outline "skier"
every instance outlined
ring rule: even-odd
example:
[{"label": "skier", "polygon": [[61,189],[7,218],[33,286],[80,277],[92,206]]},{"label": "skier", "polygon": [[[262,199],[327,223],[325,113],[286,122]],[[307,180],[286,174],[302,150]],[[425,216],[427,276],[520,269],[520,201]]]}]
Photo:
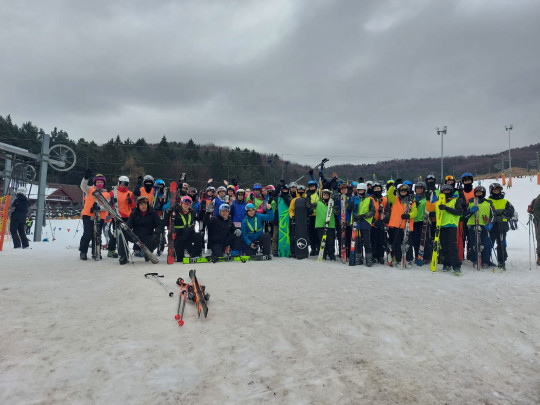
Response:
[{"label": "skier", "polygon": [[[338,245],[340,248],[340,253],[341,255],[342,237],[343,232],[342,228],[341,217],[342,208],[345,208],[344,229],[345,236],[344,240],[346,252],[346,257],[348,257],[350,248],[351,236],[352,229],[350,224],[352,223],[351,216],[351,210],[350,205],[352,202],[352,195],[350,191],[350,188],[347,182],[343,182],[338,185],[339,195],[339,199],[336,200],[336,209],[337,213],[336,218],[336,230]],[[342,198],[343,194],[345,201],[344,207],[342,207]]]},{"label": "skier", "polygon": [[183,262],[184,252],[186,249],[191,257],[197,257],[201,255],[202,251],[201,234],[195,231],[195,226],[196,212],[193,206],[193,202],[191,197],[187,195],[181,197],[175,207],[169,207],[166,211],[163,223],[168,224],[173,210],[175,211],[174,223],[172,225],[175,234],[174,245],[177,262]]},{"label": "skier", "polygon": [[233,185],[227,185],[226,190],[227,194],[226,199],[227,197],[227,203],[230,205],[234,202],[236,198],[235,191],[235,186]]},{"label": "skier", "polygon": [[25,231],[26,235],[30,235],[31,233],[31,228],[33,224],[33,220],[32,217],[28,217],[26,221],[26,226]]},{"label": "skier", "polygon": [[[163,232],[163,224],[157,213],[150,205],[150,201],[148,197],[142,195],[136,199],[136,207],[132,212],[127,222],[128,227],[132,229],[144,245],[151,251],[155,250],[159,246],[160,236]],[[138,256],[142,256],[139,246],[134,245],[134,250]],[[146,261],[150,260],[146,257],[144,257]]]},{"label": "skier", "polygon": [[494,225],[490,232],[491,239],[493,242],[497,241],[497,253],[498,267],[504,271],[507,258],[506,241],[506,234],[509,229],[508,220],[514,216],[514,208],[510,202],[504,198],[505,194],[502,186],[498,183],[492,183],[489,187],[490,195],[488,199],[492,201],[494,210],[493,217]]},{"label": "skier", "polygon": [[[473,189],[473,183],[474,179],[471,173],[467,172],[462,174],[461,179],[460,186],[458,190],[460,196],[464,204],[463,209],[464,213],[468,209],[468,205],[471,199],[475,199],[475,193]],[[467,251],[466,258],[471,261],[471,254],[473,250],[473,243],[469,238],[470,232],[466,231],[462,231],[461,240],[461,247],[467,245]],[[460,226],[461,230],[467,229],[467,220],[463,217]],[[458,240],[458,248],[460,244],[459,238]],[[458,237],[460,237],[458,227]]]},{"label": "skier", "polygon": [[440,189],[441,194],[437,206],[436,211],[437,217],[441,210],[440,233],[441,252],[443,267],[443,271],[448,271],[453,270],[456,275],[461,275],[461,262],[459,258],[459,254],[457,244],[457,230],[460,218],[462,214],[462,199],[455,194],[452,184],[443,184]]},{"label": "skier", "polygon": [[[315,210],[315,228],[317,232],[318,240],[322,240],[323,237],[328,209],[328,205],[331,197],[331,191],[328,189],[323,189],[321,195],[321,200],[318,201]],[[335,221],[334,212],[330,216],[330,220],[328,226],[325,247],[323,254],[323,259],[326,260],[328,256],[330,261],[335,261]]]},{"label": "skier", "polygon": [[[415,196],[414,196],[417,209],[417,215],[413,219],[413,229],[411,235],[411,247],[414,248],[414,257],[418,257],[422,232],[424,229],[424,219],[426,211],[426,201],[425,192],[427,187],[425,183],[420,181],[416,183],[414,188]],[[424,263],[429,263],[426,258],[427,257],[426,253],[430,251],[430,243],[428,243],[428,239],[426,236],[425,243],[425,247],[423,257]],[[426,222],[426,226],[428,226],[430,222]],[[429,213],[428,215],[428,221],[429,219]],[[428,257],[431,257],[430,253]]]},{"label": "skier", "polygon": [[[480,247],[482,268],[486,269],[493,265],[490,260],[491,252],[491,247],[488,232],[492,229],[493,225],[491,221],[492,217],[493,205],[491,201],[486,199],[486,189],[482,186],[478,186],[473,189],[474,197],[468,200],[467,209],[464,214],[464,218],[467,222],[468,232],[468,238],[471,248],[470,259],[475,267],[477,263],[477,257],[476,244],[475,213],[478,212],[478,217],[480,229]],[[475,204],[475,197],[477,200],[477,204]]]},{"label": "skier", "polygon": [[356,237],[356,264],[362,264],[362,257],[364,257],[361,250],[365,249],[365,258],[366,266],[370,267],[373,265],[372,250],[370,238],[371,234],[371,224],[376,211],[373,200],[368,195],[368,188],[366,183],[359,183],[357,187],[357,195],[352,202],[352,213],[354,214],[353,218],[356,223],[357,234]]},{"label": "skier", "polygon": [[153,201],[154,193],[154,178],[150,175],[145,175],[144,177],[140,176],[138,177],[138,181],[133,193],[135,197],[146,196],[151,203]]},{"label": "skier", "polygon": [[[126,176],[119,176],[116,192],[116,197],[114,189],[109,194],[112,205],[116,209],[125,223],[128,219],[132,210],[135,206],[135,199],[133,193],[128,189],[129,183],[129,178]],[[124,232],[120,229],[117,229],[118,225],[113,221],[110,228],[108,248],[108,257],[118,257],[121,264],[127,263],[127,254],[128,254],[122,241],[118,245],[118,255],[116,251],[117,242],[115,229],[118,232]],[[125,241],[125,235],[123,233]]]},{"label": "skier", "polygon": [[263,225],[265,221],[273,221],[274,213],[270,204],[266,205],[267,211],[265,214],[257,213],[254,204],[250,203],[245,206],[245,210],[247,213],[246,217],[243,219],[241,227],[241,234],[244,253],[250,256],[256,254],[257,242],[262,248],[262,254],[271,258],[271,239],[270,234],[264,232]]},{"label": "skier", "polygon": [[[372,247],[373,261],[384,265],[384,258],[385,248],[387,244],[387,237],[385,220],[389,219],[390,209],[390,204],[388,204],[388,198],[382,195],[382,184],[375,182],[373,184],[371,197],[375,208],[375,212],[370,233],[371,233],[370,238]],[[351,234],[348,230],[347,234]],[[350,244],[350,238],[349,240],[349,246]]]},{"label": "skier", "polygon": [[16,196],[11,206],[13,210],[10,216],[10,231],[13,243],[15,249],[22,247],[24,249],[29,248],[29,241],[26,235],[25,228],[27,214],[30,204],[29,200],[26,196],[28,190],[24,187],[19,187],[16,192]]},{"label": "skier", "polygon": [[[397,197],[393,192],[394,187],[392,184],[387,195],[388,200],[392,207],[388,224],[389,228],[389,243],[392,244],[392,251],[397,263],[396,267],[403,270],[402,255],[402,250],[401,246],[403,241],[405,227],[409,225],[409,230],[413,231],[413,219],[417,214],[416,204],[412,201],[409,192],[409,187],[402,183],[397,189]],[[409,248],[406,252],[406,266],[412,266],[412,252]],[[409,207],[409,213],[405,212],[408,205]],[[391,264],[391,257],[387,260]]]},{"label": "skier", "polygon": [[[207,186],[206,191],[202,198],[200,203],[198,215],[199,225],[199,231],[202,237],[201,241],[201,245],[203,250],[205,249],[205,245],[204,240],[205,234],[208,224],[208,222],[212,216],[214,211],[214,196],[215,188],[212,186]],[[209,182],[212,180],[210,178]]]},{"label": "skier", "polygon": [[212,252],[212,257],[223,257],[226,248],[230,246],[231,254],[239,251],[241,246],[240,239],[241,233],[242,233],[240,229],[236,229],[232,220],[230,217],[230,207],[227,203],[222,203],[219,208],[219,214],[210,218],[208,222],[208,245]]},{"label": "skier", "polygon": [[264,198],[262,195],[262,187],[260,183],[255,183],[253,187],[253,190],[251,194],[249,202],[253,203],[258,211],[261,206],[264,202]]},{"label": "skier", "polygon": [[[88,186],[88,181],[91,177],[91,173],[90,169],[87,169],[81,182],[80,187],[83,192],[86,196],[81,214],[82,215],[83,229],[83,235],[81,236],[79,248],[81,260],[87,260],[87,255],[89,244],[92,239],[94,231],[94,224],[93,222],[94,210],[99,207],[92,193],[97,189],[101,190],[108,201],[110,197],[104,187],[106,179],[102,174],[96,174],[93,179],[93,186]],[[104,221],[107,215],[107,211],[102,207],[100,210],[100,223],[98,227],[98,232],[102,232]]]},{"label": "skier", "polygon": [[243,219],[246,215],[246,206],[247,204],[245,200],[245,189],[238,189],[236,192],[236,197],[234,201],[229,205],[231,206],[230,215],[236,228],[241,228]]},{"label": "skier", "polygon": [[219,214],[219,209],[222,204],[227,203],[228,203],[227,192],[226,188],[223,186],[219,186],[216,191],[217,195],[214,202],[214,211],[213,215],[216,216]]},{"label": "skier", "polygon": [[534,201],[533,208],[533,221],[535,229],[536,239],[537,245],[536,250],[537,256],[537,260],[536,262],[537,266],[540,266],[540,193]]}]

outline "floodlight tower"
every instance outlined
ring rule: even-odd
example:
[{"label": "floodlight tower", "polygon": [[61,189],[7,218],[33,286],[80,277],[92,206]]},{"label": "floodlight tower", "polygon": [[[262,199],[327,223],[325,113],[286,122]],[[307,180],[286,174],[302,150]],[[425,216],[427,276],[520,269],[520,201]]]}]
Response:
[{"label": "floodlight tower", "polygon": [[511,156],[511,147],[510,142],[511,136],[511,132],[513,129],[513,125],[511,124],[507,126],[505,126],[505,128],[508,133],[509,144],[508,153],[509,159],[508,157],[509,163],[509,187],[513,186],[512,185],[512,175]]},{"label": "floodlight tower", "polygon": [[443,126],[442,129],[439,129],[439,127],[436,128],[437,134],[441,136],[441,175],[440,179],[441,183],[439,184],[443,184],[444,180],[443,161],[443,136],[446,135],[447,131],[447,126]]}]

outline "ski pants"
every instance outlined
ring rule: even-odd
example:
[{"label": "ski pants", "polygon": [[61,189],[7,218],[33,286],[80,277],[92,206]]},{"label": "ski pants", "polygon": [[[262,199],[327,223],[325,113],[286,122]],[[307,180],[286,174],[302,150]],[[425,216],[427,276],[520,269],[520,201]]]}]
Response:
[{"label": "ski pants", "polygon": [[275,224],[274,223],[273,229],[272,242],[271,246],[272,248],[272,252],[277,255],[278,253],[279,233],[279,226]]},{"label": "ski pants", "polygon": [[[137,235],[141,242],[152,252],[158,247],[159,243],[159,237],[158,235],[150,234],[152,235],[147,235],[141,236]],[[134,249],[135,251],[140,250],[138,245],[134,244]],[[134,243],[134,242],[126,233],[127,240]]]},{"label": "ski pants", "polygon": [[356,243],[355,245],[356,257],[362,257],[364,250],[366,255],[372,253],[371,234],[371,229],[357,229]]},{"label": "ski pants", "polygon": [[[481,260],[483,264],[488,264],[492,261],[490,259],[491,253],[491,244],[490,244],[488,231],[486,230],[484,226],[480,226],[481,228],[480,238]],[[476,243],[476,237],[475,226],[468,226],[468,240],[471,246],[470,259],[474,264],[477,260]]]},{"label": "ski pants", "polygon": [[[269,233],[263,233],[255,240],[258,242],[262,249],[262,254],[266,255],[270,255],[271,253],[272,245],[272,241]],[[245,254],[250,256],[256,254],[256,250],[251,247],[247,245],[242,241],[242,248]]]},{"label": "ski pants", "polygon": [[534,223],[536,239],[537,246],[536,248],[537,256],[540,257],[540,221],[536,221],[536,220],[532,223]]},{"label": "ski pants", "polygon": [[[326,259],[328,255],[329,257],[330,258],[335,258],[335,229],[331,228],[328,228],[327,231],[326,241],[325,245],[324,254],[323,258]],[[322,238],[324,233],[324,228],[316,228],[317,233],[319,238],[322,242]],[[319,247],[318,251],[320,249],[320,245]]]},{"label": "ski pants", "polygon": [[491,242],[496,245],[496,250],[498,263],[504,264],[507,260],[506,239],[506,230],[502,229],[501,223],[494,223],[494,225],[490,232]]},{"label": "ski pants", "polygon": [[461,261],[459,259],[459,254],[457,244],[457,227],[452,226],[448,227],[442,227],[440,230],[440,235],[441,253],[444,266],[445,265],[456,267],[461,265]]},{"label": "ski pants", "polygon": [[209,244],[209,246],[212,252],[212,256],[217,257],[224,257],[224,252],[227,246],[230,246],[231,251],[237,250],[241,250],[242,246],[240,237],[236,237],[232,232],[223,242],[213,242]]},{"label": "ski pants", "polygon": [[[389,237],[390,241],[389,242],[392,246],[392,251],[397,263],[400,263],[402,260],[402,252],[401,245],[403,241],[404,235],[404,230],[400,228],[389,228]],[[413,261],[413,254],[412,247],[410,246],[406,253],[406,261]]]},{"label": "ski pants", "polygon": [[[108,229],[109,234],[108,251],[113,251],[117,250],[117,230],[118,226],[116,222],[116,220],[110,221],[110,225]],[[128,218],[121,218],[126,222],[127,222]],[[120,243],[118,246],[118,250],[120,250]]]},{"label": "ski pants", "polygon": [[201,233],[192,232],[188,237],[182,240],[178,237],[175,238],[174,245],[176,259],[178,262],[182,262],[185,254],[184,252],[186,249],[191,257],[199,257],[202,253],[202,243],[201,241],[202,237]]},{"label": "ski pants", "polygon": [[24,216],[21,218],[17,218],[17,216],[12,215],[10,222],[10,234],[11,232],[14,248],[21,248],[19,247],[27,248],[29,245],[29,241],[26,235],[25,228],[26,223],[26,219]]},{"label": "ski pants", "polygon": [[318,252],[320,247],[320,239],[319,234],[315,227],[315,216],[309,216],[308,219],[308,226],[309,240],[312,253],[313,252]]},{"label": "ski pants", "polygon": [[[410,235],[411,241],[411,245],[414,249],[414,257],[417,258],[419,253],[422,236],[423,221],[415,222],[414,221],[413,230]],[[424,242],[424,246],[423,261],[430,261],[432,256],[432,250],[430,226],[429,221],[427,225],[425,240]]]},{"label": "ski pants", "polygon": [[[93,238],[94,234],[94,220],[92,216],[83,215],[82,219],[83,225],[83,235],[81,236],[79,250],[81,252],[87,253],[89,245]],[[100,220],[99,228],[100,233],[103,228],[104,220]]]},{"label": "ski pants", "polygon": [[295,223],[294,221],[290,221],[289,229],[290,243],[290,249],[291,257],[294,257],[295,255],[295,246],[296,248],[295,239]]},{"label": "ski pants", "polygon": [[374,259],[383,259],[385,251],[385,243],[386,233],[384,228],[377,227],[376,225],[371,228],[370,234],[371,246]]}]

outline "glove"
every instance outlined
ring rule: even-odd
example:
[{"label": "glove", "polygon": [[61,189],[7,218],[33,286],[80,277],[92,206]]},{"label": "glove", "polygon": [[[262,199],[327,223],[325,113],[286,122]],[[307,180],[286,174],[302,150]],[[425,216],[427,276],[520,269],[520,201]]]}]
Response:
[{"label": "glove", "polygon": [[97,210],[99,210],[99,206],[95,201],[90,211],[92,213]]},{"label": "glove", "polygon": [[237,182],[235,178],[231,179],[231,181],[233,186],[237,186],[238,183]]},{"label": "glove", "polygon": [[513,217],[513,213],[509,210],[503,210],[503,216],[509,218]]},{"label": "glove", "polygon": [[128,195],[127,200],[128,204],[131,205],[133,204],[133,201],[130,195]]},{"label": "glove", "polygon": [[242,233],[240,229],[236,229],[234,232],[234,233],[236,237],[240,237]]},{"label": "glove", "polygon": [[354,220],[357,222],[359,222],[365,219],[366,217],[366,215],[364,214],[357,214],[355,215],[354,216]]},{"label": "glove", "polygon": [[493,227],[493,223],[488,223],[490,224],[485,225],[485,228],[488,232],[489,230],[490,232]]},{"label": "glove", "polygon": [[359,183],[364,183],[364,178],[363,177],[359,177],[358,180]]},{"label": "glove", "polygon": [[439,207],[439,209],[445,211],[443,210],[447,210],[448,207],[446,205],[440,204]]},{"label": "glove", "polygon": [[401,215],[401,218],[404,219],[410,219],[410,214],[407,214],[405,213]]},{"label": "glove", "polygon": [[313,169],[310,169],[309,171],[309,175],[312,176],[313,176],[313,172],[314,174]]},{"label": "glove", "polygon": [[470,208],[470,212],[473,213],[477,212],[479,210],[478,206],[473,206]]},{"label": "glove", "polygon": [[85,170],[84,179],[88,180],[91,176],[92,172],[90,169],[88,169],[86,171]]},{"label": "glove", "polygon": [[394,184],[396,185],[401,184],[403,183],[403,179],[399,178],[395,180]]},{"label": "glove", "polygon": [[384,221],[380,220],[376,220],[378,221],[375,221],[374,225],[376,228],[383,229],[384,227]]},{"label": "glove", "polygon": [[143,180],[143,176],[138,176],[137,181],[137,185],[140,185],[138,186],[142,185]]}]

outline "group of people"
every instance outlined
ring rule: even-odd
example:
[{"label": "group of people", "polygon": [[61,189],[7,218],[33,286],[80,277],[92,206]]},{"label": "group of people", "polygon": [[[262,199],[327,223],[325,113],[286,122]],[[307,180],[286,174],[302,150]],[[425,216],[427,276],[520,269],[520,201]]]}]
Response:
[{"label": "group of people", "polygon": [[[344,182],[335,177],[325,179],[321,170],[316,180],[310,171],[311,179],[305,185],[281,181],[277,186],[255,183],[252,188],[243,188],[233,179],[216,188],[209,178],[205,190],[200,192],[185,181],[180,182],[176,195],[171,197],[164,181],[148,175],[139,177],[133,191],[129,190],[129,178],[121,175],[114,190],[105,191],[105,176],[95,175],[92,186],[87,185],[92,174],[88,170],[80,185],[86,196],[82,217],[84,230],[79,247],[81,260],[85,260],[94,229],[94,210],[99,209],[101,225],[109,219],[107,213],[95,200],[91,192],[100,189],[127,224],[150,250],[163,251],[167,239],[166,232],[173,232],[176,261],[182,261],[185,255],[199,258],[207,248],[214,257],[254,254],[259,251],[264,255],[295,257],[295,242],[296,206],[298,199],[305,199],[308,240],[310,255],[318,255],[324,234],[326,241],[322,259],[333,261],[337,255],[349,260],[352,239],[357,263],[371,267],[375,262],[400,268],[431,262],[434,238],[438,233],[440,247],[438,256],[444,270],[460,273],[462,262],[467,259],[486,268],[494,266],[504,269],[507,258],[506,239],[510,221],[514,216],[514,207],[505,197],[504,188],[498,183],[489,184],[489,192],[480,184],[475,186],[472,174],[464,173],[458,181],[452,176],[447,176],[439,186],[434,175],[427,175],[425,181],[391,180],[385,183],[365,181]],[[108,250],[108,257],[119,257],[121,265],[128,261],[127,243],[116,243],[117,225],[112,220]],[[291,247],[284,252],[278,248],[279,233],[285,216]],[[331,199],[333,208],[328,217]],[[404,237],[408,244],[404,250]]]}]

